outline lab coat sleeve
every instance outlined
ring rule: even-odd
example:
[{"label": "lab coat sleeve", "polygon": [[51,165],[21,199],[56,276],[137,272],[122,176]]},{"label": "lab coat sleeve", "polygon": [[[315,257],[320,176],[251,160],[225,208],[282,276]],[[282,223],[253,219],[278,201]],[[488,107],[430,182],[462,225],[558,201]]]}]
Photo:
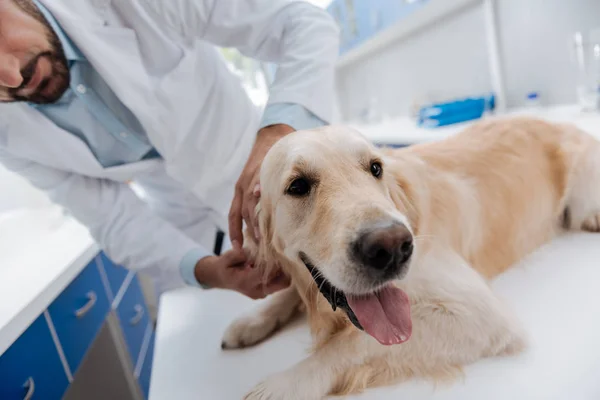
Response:
[{"label": "lab coat sleeve", "polygon": [[52,201],[64,207],[76,219],[88,228],[93,238],[113,261],[129,269],[142,270],[155,280],[158,293],[186,285],[179,269],[182,259],[189,253],[201,247],[183,233],[152,212],[127,184],[85,176],[48,167],[10,154],[0,147],[0,162],[8,169],[24,177],[33,185],[47,193]]},{"label": "lab coat sleeve", "polygon": [[263,114],[263,116],[258,128],[261,129],[268,126],[276,124],[285,124],[291,127],[295,130],[303,130],[316,128],[327,124],[325,122],[303,107],[297,104],[289,103],[275,103],[267,106]]},{"label": "lab coat sleeve", "polygon": [[249,57],[277,65],[277,73],[271,86],[268,104],[283,103],[293,103],[301,105],[323,121],[331,122],[334,102],[334,71],[339,49],[339,29],[333,18],[324,10],[304,1],[278,0],[238,0],[234,1],[214,0],[145,0],[154,10],[154,14],[186,40],[201,39],[222,47],[236,48],[243,54]]}]

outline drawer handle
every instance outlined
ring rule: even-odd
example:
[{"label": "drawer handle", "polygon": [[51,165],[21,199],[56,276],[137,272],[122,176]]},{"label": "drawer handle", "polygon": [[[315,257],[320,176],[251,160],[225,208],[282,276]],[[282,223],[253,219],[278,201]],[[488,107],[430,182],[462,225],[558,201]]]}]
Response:
[{"label": "drawer handle", "polygon": [[81,318],[86,315],[95,304],[97,300],[97,296],[95,292],[93,291],[89,291],[86,296],[88,299],[88,301],[84,306],[74,312],[77,318]]},{"label": "drawer handle", "polygon": [[32,399],[33,396],[35,391],[35,383],[33,378],[29,377],[27,381],[23,386],[23,387],[27,389],[27,392],[24,398],[24,400],[28,400]]},{"label": "drawer handle", "polygon": [[137,304],[134,307],[136,314],[130,321],[130,324],[133,325],[137,325],[141,320],[144,314],[144,309],[141,305]]}]

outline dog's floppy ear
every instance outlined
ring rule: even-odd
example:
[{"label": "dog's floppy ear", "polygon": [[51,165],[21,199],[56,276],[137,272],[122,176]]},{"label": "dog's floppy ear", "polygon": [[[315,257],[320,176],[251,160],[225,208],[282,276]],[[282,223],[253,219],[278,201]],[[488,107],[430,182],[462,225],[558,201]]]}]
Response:
[{"label": "dog's floppy ear", "polygon": [[275,234],[273,222],[273,208],[270,202],[264,198],[261,198],[256,207],[256,217],[258,221],[260,235],[261,237],[257,245],[255,242],[256,249],[255,258],[255,265],[263,270],[263,276],[266,281],[273,275],[273,270],[277,267],[282,265],[283,257],[283,247],[279,239]]}]

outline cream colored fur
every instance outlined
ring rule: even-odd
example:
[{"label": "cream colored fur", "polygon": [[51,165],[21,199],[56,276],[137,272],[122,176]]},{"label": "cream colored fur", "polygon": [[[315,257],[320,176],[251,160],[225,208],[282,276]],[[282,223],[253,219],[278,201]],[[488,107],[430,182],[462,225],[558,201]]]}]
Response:
[{"label": "cream colored fur", "polygon": [[[485,357],[516,354],[526,348],[527,338],[511,311],[493,294],[487,282],[566,229],[600,230],[600,144],[586,134],[570,126],[561,126],[526,118],[485,120],[444,141],[396,150],[377,149],[356,132],[344,127],[330,127],[312,131],[298,132],[280,141],[268,154],[261,171],[262,196],[258,212],[262,237],[259,247],[251,248],[264,267],[280,263],[292,278],[292,287],[275,295],[262,309],[233,323],[224,336],[224,347],[235,348],[256,344],[289,320],[301,304],[305,306],[314,341],[314,350],[304,361],[263,381],[249,392],[246,399],[319,399],[332,394],[356,393],[370,387],[391,384],[419,376],[436,381],[454,379],[464,366]],[[361,227],[385,218],[405,222],[417,240],[408,276],[394,283],[410,296],[413,335],[404,345],[384,346],[352,325],[342,310],[333,312],[297,255],[306,252],[322,274],[337,287],[359,292],[364,289],[347,266],[350,261],[347,256],[348,238]],[[284,195],[286,182],[297,174],[311,174],[320,184],[309,200],[291,199]],[[368,162],[373,159],[382,161],[384,174],[380,182],[368,173]]]}]

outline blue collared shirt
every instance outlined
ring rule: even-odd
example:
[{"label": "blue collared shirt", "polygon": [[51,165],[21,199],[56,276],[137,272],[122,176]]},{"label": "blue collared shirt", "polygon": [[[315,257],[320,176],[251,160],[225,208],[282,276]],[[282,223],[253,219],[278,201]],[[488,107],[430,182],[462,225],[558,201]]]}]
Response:
[{"label": "blue collared shirt", "polygon": [[32,105],[61,128],[73,134],[85,142],[100,164],[105,168],[139,161],[145,158],[159,156],[148,139],[139,121],[127,107],[125,107],[77,47],[68,37],[48,10],[36,0],[38,6],[59,38],[68,62],[71,76],[69,88],[56,103],[44,105]]},{"label": "blue collared shirt", "polygon": [[[30,104],[61,128],[84,141],[99,163],[105,168],[137,162],[143,159],[161,157],[150,142],[138,119],[118,98],[77,47],[66,34],[53,16],[38,0],[34,1],[58,37],[65,53],[69,66],[71,80],[68,90],[53,104],[40,105]],[[289,103],[278,103],[266,106],[259,128],[275,124],[286,124],[297,130],[315,128],[326,123],[301,105]],[[185,255],[179,267],[183,278],[189,285],[200,286],[194,275],[194,269],[198,259],[213,254],[200,246]]]}]

